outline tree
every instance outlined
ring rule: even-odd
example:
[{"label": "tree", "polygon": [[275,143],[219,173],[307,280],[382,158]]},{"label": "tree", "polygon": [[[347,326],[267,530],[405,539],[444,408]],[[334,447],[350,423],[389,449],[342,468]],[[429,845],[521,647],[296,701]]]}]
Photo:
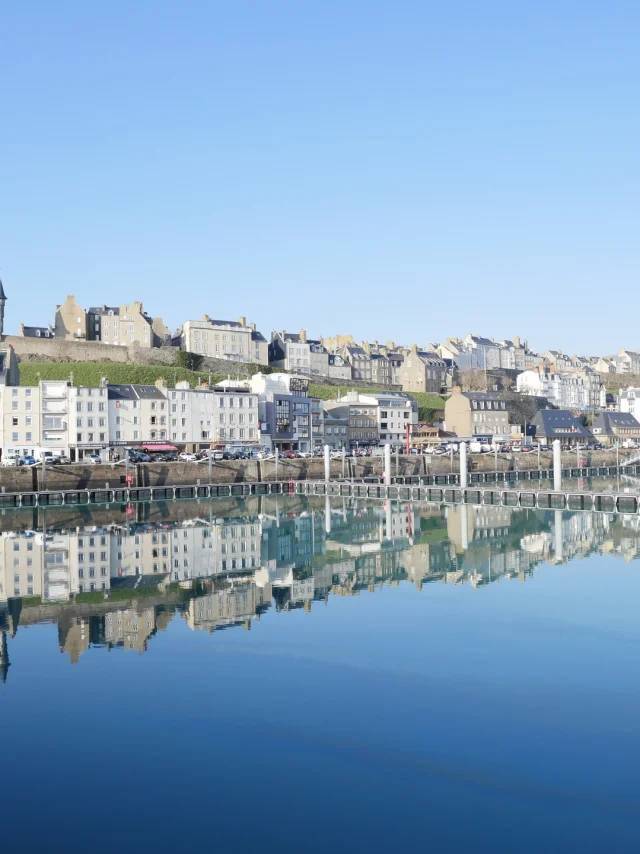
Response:
[{"label": "tree", "polygon": [[460,371],[459,377],[462,390],[466,392],[479,391],[485,391],[487,390],[485,373],[479,369],[471,368],[467,368]]}]

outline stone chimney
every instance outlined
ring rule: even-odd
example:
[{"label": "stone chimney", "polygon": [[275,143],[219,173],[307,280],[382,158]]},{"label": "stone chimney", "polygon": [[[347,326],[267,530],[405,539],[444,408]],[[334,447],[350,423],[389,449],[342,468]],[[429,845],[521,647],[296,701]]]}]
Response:
[{"label": "stone chimney", "polygon": [[256,324],[252,322],[252,323],[249,324],[249,328],[254,332],[256,331]]},{"label": "stone chimney", "polygon": [[519,336],[514,336],[513,341],[514,345],[516,348],[520,348],[521,344],[521,341]]},{"label": "stone chimney", "polygon": [[370,355],[371,351],[371,347],[369,343],[370,342],[362,342],[362,348],[366,353]]},{"label": "stone chimney", "polygon": [[305,342],[306,344],[307,338],[307,333],[305,329],[301,329],[299,334],[300,340],[301,342]]},{"label": "stone chimney", "polygon": [[242,327],[246,327],[247,326],[246,317],[242,316],[238,318],[237,321]]},{"label": "stone chimney", "polygon": [[209,322],[210,321],[210,317],[206,314],[203,314],[201,320],[205,322]]},{"label": "stone chimney", "polygon": [[158,378],[155,382],[154,384],[157,389],[161,391],[166,391],[168,387],[167,382],[164,378]]},{"label": "stone chimney", "polygon": [[[185,390],[190,388],[190,384],[187,380],[183,380],[176,383],[175,386],[176,389]],[[159,381],[164,383],[164,380],[158,380],[155,384],[159,389],[161,387],[157,385]],[[164,387],[166,388],[166,383]]]}]

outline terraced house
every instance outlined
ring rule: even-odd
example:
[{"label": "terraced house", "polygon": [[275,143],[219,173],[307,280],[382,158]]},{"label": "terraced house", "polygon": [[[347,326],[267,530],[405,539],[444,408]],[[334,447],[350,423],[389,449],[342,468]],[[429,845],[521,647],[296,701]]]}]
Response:
[{"label": "terraced house", "polygon": [[267,341],[257,329],[255,323],[247,323],[246,317],[240,317],[235,321],[211,319],[206,313],[200,320],[189,320],[183,323],[172,340],[173,344],[183,350],[207,357],[265,365],[269,364],[269,350]]}]

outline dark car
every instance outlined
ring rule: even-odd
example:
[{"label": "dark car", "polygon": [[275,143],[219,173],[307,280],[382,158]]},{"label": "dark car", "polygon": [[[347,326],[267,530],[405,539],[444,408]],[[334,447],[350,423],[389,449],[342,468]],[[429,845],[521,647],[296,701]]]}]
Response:
[{"label": "dark car", "polygon": [[152,461],[152,457],[145,453],[138,453],[137,456],[137,462],[148,463]]}]

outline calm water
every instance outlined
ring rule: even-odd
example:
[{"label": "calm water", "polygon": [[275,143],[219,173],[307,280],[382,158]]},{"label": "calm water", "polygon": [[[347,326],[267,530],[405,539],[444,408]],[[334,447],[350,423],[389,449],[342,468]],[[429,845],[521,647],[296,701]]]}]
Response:
[{"label": "calm water", "polygon": [[486,507],[444,508],[433,505],[255,497],[250,499],[137,506],[131,515],[117,509],[22,511],[0,515],[1,718],[3,725],[3,840],[8,850],[70,849],[109,851],[527,851],[640,851],[640,581],[638,517]]}]

